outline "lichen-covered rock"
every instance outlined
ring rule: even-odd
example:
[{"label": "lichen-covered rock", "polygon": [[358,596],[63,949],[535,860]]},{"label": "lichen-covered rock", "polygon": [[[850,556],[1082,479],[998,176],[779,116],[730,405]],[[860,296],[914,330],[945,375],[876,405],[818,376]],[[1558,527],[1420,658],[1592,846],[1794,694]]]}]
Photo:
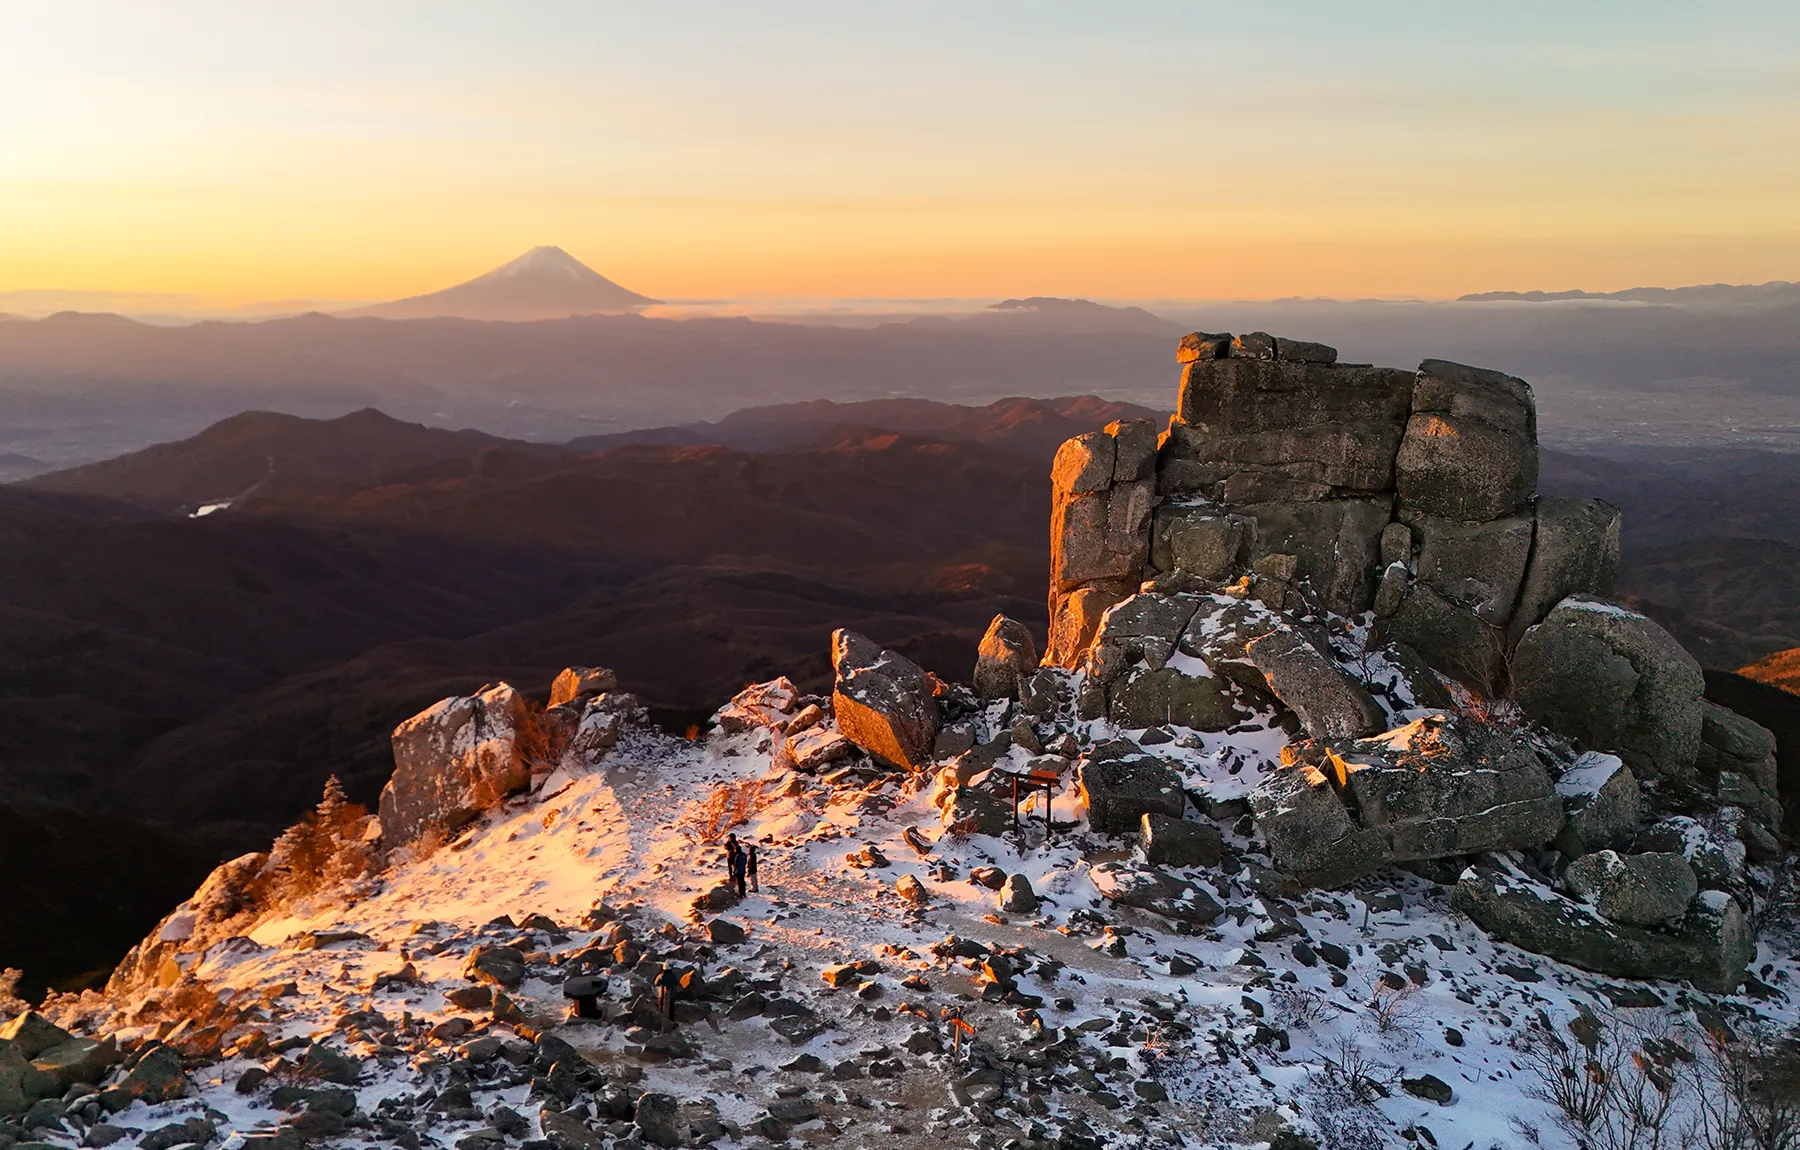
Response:
[{"label": "lichen-covered rock", "polygon": [[1190,504],[1166,504],[1158,508],[1153,516],[1151,566],[1161,572],[1181,571],[1198,580],[1219,581],[1228,579],[1244,564],[1251,525],[1243,518],[1210,505]]},{"label": "lichen-covered rock", "polygon": [[1152,912],[1177,921],[1200,925],[1208,924],[1222,912],[1219,904],[1205,891],[1191,882],[1152,868],[1137,867],[1126,863],[1114,861],[1098,864],[1090,872],[1095,888],[1112,903]]},{"label": "lichen-covered rock", "polygon": [[1726,772],[1738,772],[1749,776],[1761,790],[1771,795],[1777,794],[1778,785],[1775,736],[1767,728],[1710,700],[1702,702],[1702,723],[1700,747],[1696,765],[1705,774],[1716,775]]},{"label": "lichen-covered rock", "polygon": [[1783,811],[1778,799],[1764,791],[1747,774],[1728,770],[1718,775],[1716,782],[1716,797],[1720,807],[1737,807],[1754,823],[1770,831],[1775,831],[1781,826]]},{"label": "lichen-covered rock", "polygon": [[834,713],[839,730],[856,745],[888,763],[916,771],[929,763],[941,716],[929,675],[914,663],[855,632],[839,629],[831,637],[835,680],[833,698]]},{"label": "lichen-covered rock", "polygon": [[1147,813],[1141,818],[1138,848],[1145,861],[1156,865],[1178,867],[1217,866],[1223,858],[1223,838],[1216,827],[1156,813]]},{"label": "lichen-covered rock", "polygon": [[1621,514],[1619,509],[1601,500],[1539,496],[1534,505],[1535,526],[1530,557],[1509,631],[1509,642],[1515,645],[1526,629],[1542,620],[1559,602],[1572,595],[1610,596],[1619,566]]},{"label": "lichen-covered rock", "polygon": [[1414,517],[1410,523],[1419,544],[1416,562],[1416,578],[1448,602],[1471,612],[1484,622],[1503,627],[1511,617],[1532,548],[1534,524],[1530,516],[1515,515],[1481,523],[1469,523],[1427,515]]},{"label": "lichen-covered rock", "polygon": [[1635,777],[1617,756],[1598,752],[1586,752],[1557,780],[1556,791],[1564,806],[1564,824],[1553,845],[1566,856],[1572,859],[1601,849],[1629,849],[1638,832],[1641,796]]},{"label": "lichen-covered rock", "polygon": [[531,766],[520,747],[521,735],[532,721],[528,702],[508,684],[500,683],[467,697],[447,698],[400,724],[391,735],[395,770],[379,796],[382,832],[389,846],[405,846],[429,831],[448,832],[461,827],[531,782]]},{"label": "lichen-covered rock", "polygon": [[1569,891],[1614,922],[1643,926],[1666,926],[1678,924],[1700,888],[1693,870],[1678,852],[1664,852],[1624,855],[1612,850],[1603,850],[1577,858],[1563,873],[1563,882]]},{"label": "lichen-covered rock", "polygon": [[1321,739],[1354,739],[1375,733],[1384,725],[1381,712],[1362,685],[1354,682],[1298,633],[1285,627],[1247,643],[1247,658],[1264,677],[1270,691],[1299,718],[1309,737]]},{"label": "lichen-covered rock", "polygon": [[1670,634],[1644,616],[1615,605],[1582,597],[1572,597],[1560,602],[1541,623],[1529,629],[1519,643],[1511,666],[1517,700],[1529,716],[1590,748],[1617,753],[1640,778],[1690,782],[1700,746],[1704,681],[1699,664]]},{"label": "lichen-covered rock", "polygon": [[1039,669],[1035,641],[1026,625],[997,613],[979,643],[972,682],[977,694],[984,699],[1020,698],[1023,684]]},{"label": "lichen-covered rock", "polygon": [[1411,414],[1395,458],[1395,487],[1408,519],[1422,514],[1473,522],[1493,520],[1520,511],[1537,488],[1538,464],[1534,398],[1528,383],[1502,373],[1439,360],[1423,361],[1411,394]]},{"label": "lichen-covered rock", "polygon": [[1343,775],[1342,786],[1356,808],[1361,826],[1381,832],[1388,857],[1397,860],[1417,860],[1542,846],[1558,835],[1564,821],[1563,804],[1541,759],[1527,744],[1500,729],[1436,714],[1376,737],[1349,744],[1331,762]]},{"label": "lichen-covered rock", "polygon": [[1642,829],[1632,849],[1638,853],[1677,852],[1692,867],[1702,889],[1723,891],[1745,895],[1747,902],[1746,847],[1731,831],[1729,821],[1723,818],[1710,820],[1711,825],[1686,816],[1670,816]]},{"label": "lichen-covered rock", "polygon": [[1687,979],[1703,990],[1728,993],[1735,989],[1756,949],[1754,930],[1735,901],[1722,891],[1704,891],[1693,901],[1679,931],[1663,931],[1611,922],[1592,908],[1505,868],[1486,866],[1468,869],[1452,891],[1451,902],[1488,933],[1522,948],[1597,973],[1626,978]]},{"label": "lichen-covered rock", "polygon": [[1079,763],[1079,791],[1088,809],[1089,825],[1098,832],[1123,835],[1135,831],[1145,813],[1157,813],[1180,819],[1186,807],[1180,776],[1163,760],[1149,754],[1128,739],[1114,739],[1095,748]]},{"label": "lichen-covered rock", "polygon": [[1327,777],[1315,766],[1298,763],[1269,774],[1249,796],[1256,825],[1280,868],[1310,886],[1332,888],[1345,886],[1371,873],[1390,861],[1382,833],[1357,827]]},{"label": "lichen-covered rock", "polygon": [[1392,500],[1386,494],[1362,498],[1343,498],[1317,502],[1272,502],[1245,504],[1236,510],[1255,524],[1250,563],[1267,556],[1290,555],[1295,559],[1294,582],[1308,589],[1316,602],[1334,612],[1347,616],[1362,613],[1372,605],[1382,534],[1391,518]]},{"label": "lichen-covered rock", "polygon": [[1139,670],[1114,683],[1108,693],[1108,714],[1114,724],[1127,729],[1142,729],[1169,724],[1205,731],[1222,731],[1234,725],[1242,718],[1223,685],[1224,680],[1206,675],[1193,675],[1165,667],[1157,670]]},{"label": "lichen-covered rock", "polygon": [[1050,619],[1048,641],[1044,659],[1047,664],[1068,669],[1074,669],[1084,657],[1106,611],[1135,592],[1138,584],[1117,580],[1102,580],[1066,591],[1053,589],[1050,599]]}]

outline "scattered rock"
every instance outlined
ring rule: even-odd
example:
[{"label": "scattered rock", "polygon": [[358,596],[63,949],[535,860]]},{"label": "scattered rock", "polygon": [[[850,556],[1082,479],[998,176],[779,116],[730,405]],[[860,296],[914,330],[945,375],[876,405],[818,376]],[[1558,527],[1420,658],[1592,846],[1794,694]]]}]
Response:
[{"label": "scattered rock", "polygon": [[1134,867],[1121,862],[1106,862],[1093,868],[1091,875],[1096,889],[1111,902],[1152,912],[1177,921],[1201,925],[1209,923],[1221,913],[1221,908],[1211,896],[1195,884],[1155,869]]},{"label": "scattered rock", "polygon": [[749,932],[742,926],[719,917],[708,921],[706,929],[710,941],[717,945],[734,945],[747,941]]},{"label": "scattered rock", "polygon": [[1401,1079],[1401,1086],[1408,1094],[1444,1106],[1450,1105],[1453,1099],[1453,1091],[1449,1085],[1434,1075],[1428,1073],[1417,1077]]},{"label": "scattered rock", "polygon": [[999,907],[1003,912],[1021,914],[1033,914],[1037,912],[1039,900],[1025,875],[1021,873],[1015,873],[1006,877],[1000,890]]}]

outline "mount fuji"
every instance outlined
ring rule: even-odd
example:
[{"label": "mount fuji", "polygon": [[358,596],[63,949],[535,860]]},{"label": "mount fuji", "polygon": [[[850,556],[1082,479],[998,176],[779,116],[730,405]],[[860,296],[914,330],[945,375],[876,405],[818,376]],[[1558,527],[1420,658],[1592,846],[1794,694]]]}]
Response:
[{"label": "mount fuji", "polygon": [[661,302],[628,290],[599,274],[556,246],[541,246],[468,282],[437,292],[357,309],[347,315],[398,319],[444,317],[504,321],[529,321],[587,314],[629,312]]}]

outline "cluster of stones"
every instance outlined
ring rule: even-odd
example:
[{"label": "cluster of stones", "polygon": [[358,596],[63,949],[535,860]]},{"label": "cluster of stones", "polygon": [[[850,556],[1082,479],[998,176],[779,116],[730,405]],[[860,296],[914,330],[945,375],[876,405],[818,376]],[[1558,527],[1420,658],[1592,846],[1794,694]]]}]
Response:
[{"label": "cluster of stones", "polygon": [[[1619,512],[1601,501],[1538,497],[1535,406],[1527,383],[1497,372],[1429,359],[1415,372],[1340,363],[1333,348],[1268,336],[1184,336],[1179,409],[1161,435],[1147,421],[1120,422],[1063,444],[1054,466],[1048,665],[1074,670],[1077,715],[1129,729],[1224,731],[1273,706],[1292,736],[1281,766],[1250,799],[1257,827],[1281,868],[1309,885],[1340,886],[1396,862],[1458,882],[1457,903],[1487,929],[1522,945],[1604,972],[1634,976],[1674,972],[1707,986],[1733,986],[1754,949],[1743,855],[1766,862],[1780,850],[1772,736],[1758,725],[1704,700],[1699,664],[1653,621],[1605,600],[1618,564]],[[1093,827],[1123,831],[1142,816],[1183,817],[1179,776],[1151,751],[1128,742],[1095,748],[1081,764]],[[1647,911],[1617,891],[1658,892]],[[1388,731],[1399,711],[1416,720]]]}]

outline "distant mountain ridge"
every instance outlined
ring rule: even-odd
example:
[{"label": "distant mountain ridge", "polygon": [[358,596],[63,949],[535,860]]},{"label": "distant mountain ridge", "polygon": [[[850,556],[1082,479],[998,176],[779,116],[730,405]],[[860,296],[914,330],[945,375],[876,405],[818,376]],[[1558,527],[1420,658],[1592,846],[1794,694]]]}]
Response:
[{"label": "distant mountain ridge", "polygon": [[539,246],[512,261],[460,285],[436,292],[348,311],[346,315],[396,319],[419,318],[457,318],[513,322],[563,318],[575,315],[630,312],[661,302],[625,288],[589,268],[557,246]]},{"label": "distant mountain ridge", "polygon": [[1492,291],[1468,294],[1458,297],[1458,302],[1551,302],[1575,300],[1605,300],[1667,304],[1758,305],[1779,305],[1800,302],[1800,283],[1785,281],[1771,281],[1760,285],[1732,285],[1726,284],[1696,285],[1676,288],[1640,287],[1611,292],[1594,292],[1578,289],[1555,291]]}]

